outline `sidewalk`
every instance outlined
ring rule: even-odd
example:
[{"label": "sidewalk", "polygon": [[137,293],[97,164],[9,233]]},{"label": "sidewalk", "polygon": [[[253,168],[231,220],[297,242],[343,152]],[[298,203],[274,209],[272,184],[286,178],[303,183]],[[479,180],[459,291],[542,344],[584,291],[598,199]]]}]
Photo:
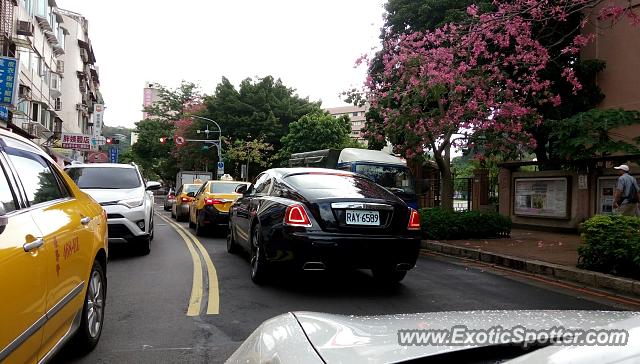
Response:
[{"label": "sidewalk", "polygon": [[446,255],[472,259],[497,266],[501,266],[534,274],[548,276],[558,280],[576,283],[580,285],[614,292],[627,296],[640,296],[640,281],[610,275],[577,268],[578,258],[577,249],[582,243],[579,235],[517,229],[512,229],[511,238],[450,240],[439,241],[435,240],[424,240],[422,245],[424,250]]},{"label": "sidewalk", "polygon": [[577,248],[581,243],[581,237],[577,234],[564,234],[540,231],[534,231],[517,229],[513,229],[510,238],[495,239],[451,240],[442,241],[430,240],[430,242],[438,243],[439,242],[461,247],[474,249],[501,254],[574,267],[576,267],[578,260]]}]

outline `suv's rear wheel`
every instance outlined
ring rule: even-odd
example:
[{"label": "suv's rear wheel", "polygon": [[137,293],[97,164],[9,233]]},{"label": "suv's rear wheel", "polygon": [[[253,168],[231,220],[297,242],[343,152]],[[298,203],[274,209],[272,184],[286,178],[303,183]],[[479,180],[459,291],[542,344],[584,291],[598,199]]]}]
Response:
[{"label": "suv's rear wheel", "polygon": [[93,265],[89,278],[87,290],[85,296],[82,312],[81,324],[74,338],[81,349],[86,352],[93,350],[97,344],[100,338],[104,321],[104,311],[106,294],[106,290],[104,270],[101,264],[96,261]]}]

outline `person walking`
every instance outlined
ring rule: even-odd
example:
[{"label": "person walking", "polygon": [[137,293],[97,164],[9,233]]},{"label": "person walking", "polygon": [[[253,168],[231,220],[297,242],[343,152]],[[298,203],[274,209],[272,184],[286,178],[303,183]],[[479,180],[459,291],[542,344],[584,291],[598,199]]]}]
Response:
[{"label": "person walking", "polygon": [[624,164],[613,168],[618,171],[619,175],[614,196],[613,208],[619,213],[626,216],[638,216],[638,203],[640,200],[640,188],[635,178],[629,174],[629,166]]}]

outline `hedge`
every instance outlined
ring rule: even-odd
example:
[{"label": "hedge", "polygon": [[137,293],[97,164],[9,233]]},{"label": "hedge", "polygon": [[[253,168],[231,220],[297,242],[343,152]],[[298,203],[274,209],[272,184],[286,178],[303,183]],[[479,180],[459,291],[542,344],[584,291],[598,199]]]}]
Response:
[{"label": "hedge", "polygon": [[512,224],[510,218],[501,215],[497,213],[483,213],[475,211],[463,212],[455,212],[446,210],[439,208],[429,208],[420,210],[421,224],[424,237],[428,239],[447,240],[475,238],[487,238],[506,237],[510,235]]},{"label": "hedge", "polygon": [[591,270],[633,278],[640,279],[640,218],[615,215],[598,215],[584,222],[582,237],[584,244],[578,248],[579,258],[578,267]]}]

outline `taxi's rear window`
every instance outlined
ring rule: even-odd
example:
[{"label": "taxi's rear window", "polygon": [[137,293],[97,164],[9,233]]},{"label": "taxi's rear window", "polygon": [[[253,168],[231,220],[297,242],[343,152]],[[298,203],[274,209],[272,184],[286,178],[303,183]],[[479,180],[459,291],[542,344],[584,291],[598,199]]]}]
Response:
[{"label": "taxi's rear window", "polygon": [[80,189],[131,189],[141,187],[141,181],[136,170],[132,168],[113,168],[109,167],[101,168],[97,167],[83,168],[71,168],[66,171]]},{"label": "taxi's rear window", "polygon": [[226,194],[235,193],[236,188],[241,185],[244,185],[241,183],[212,183],[210,187],[210,191],[211,193],[215,193]]},{"label": "taxi's rear window", "polygon": [[190,185],[185,185],[183,193],[197,192],[201,187],[201,185],[199,184],[188,184]]}]

